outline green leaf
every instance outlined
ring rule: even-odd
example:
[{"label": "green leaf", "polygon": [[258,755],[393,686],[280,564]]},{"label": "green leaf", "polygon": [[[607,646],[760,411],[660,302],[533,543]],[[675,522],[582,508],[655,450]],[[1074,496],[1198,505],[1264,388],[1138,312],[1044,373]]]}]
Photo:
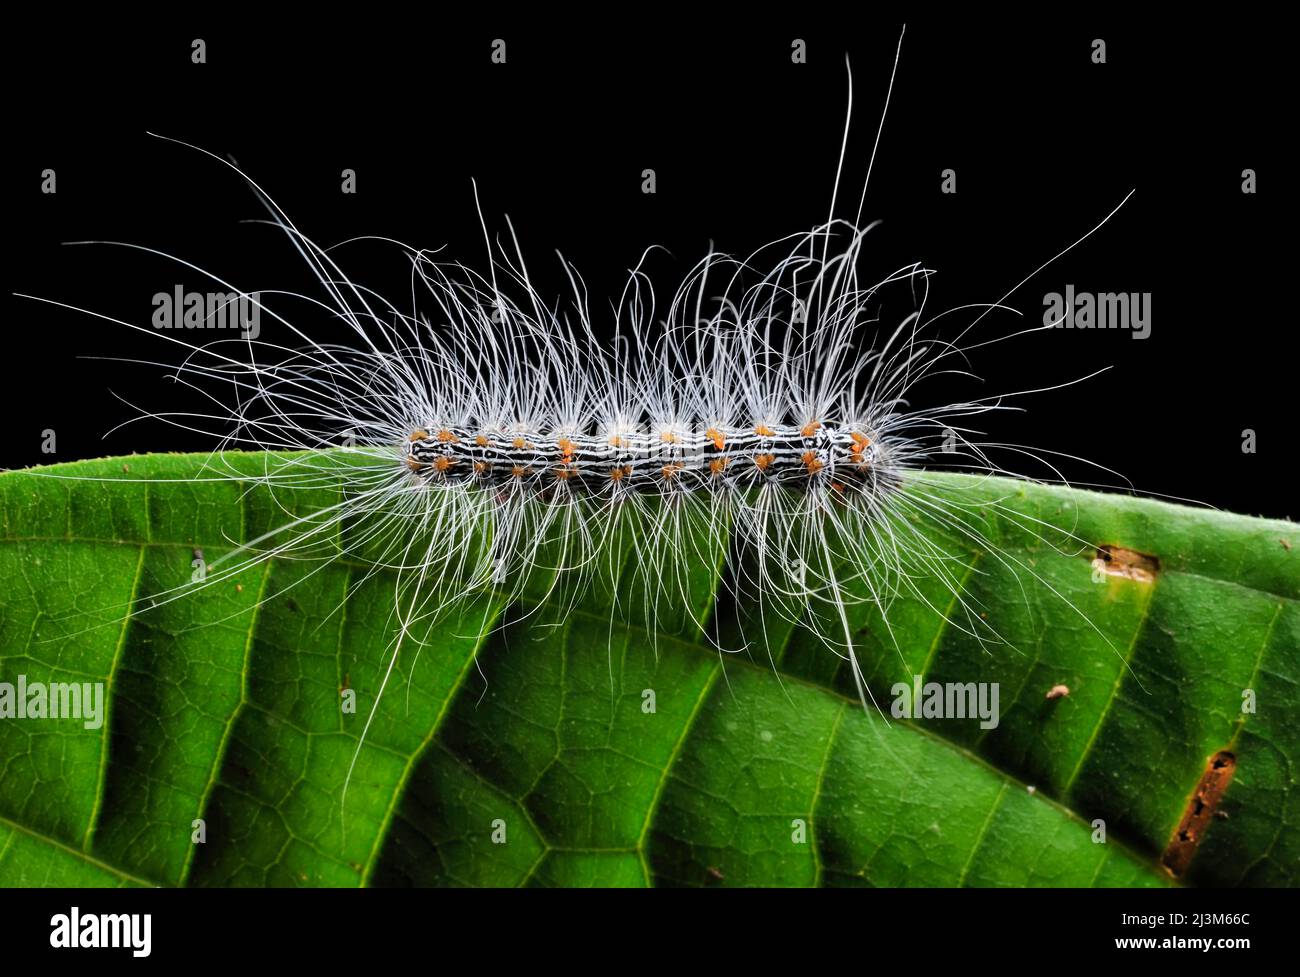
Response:
[{"label": "green leaf", "polygon": [[[883,620],[871,604],[850,607],[850,624],[872,692],[887,708],[894,682],[998,682],[1001,722],[882,719],[861,709],[846,665],[809,632],[769,620],[769,646],[724,657],[686,626],[677,634],[650,632],[646,615],[610,619],[614,594],[593,595],[559,624],[545,608],[523,621],[489,597],[418,633],[419,656],[404,650],[339,804],[358,738],[389,660],[394,578],[355,560],[270,562],[146,611],[154,597],[189,580],[196,547],[209,559],[285,520],[284,496],[230,481],[196,481],[205,457],[177,455],[102,460],[0,475],[0,683],[106,683],[106,721],[96,730],[79,719],[0,718],[0,885],[1165,885],[1175,881],[1160,863],[1198,790],[1218,811],[1196,823],[1184,883],[1290,885],[1300,877],[1300,534],[1295,525],[1113,496],[956,475],[926,476],[926,490],[960,502],[995,546],[976,547],[941,523],[916,527],[957,558],[963,597],[1007,642],[978,641],[940,580],[920,581],[922,597],[899,597]],[[1102,545],[1157,558],[1154,575],[1095,572]],[[706,558],[691,581],[697,615],[710,611],[719,568]],[[1227,789],[1206,789],[1207,762],[1225,750],[1236,759]],[[337,494],[326,487],[291,499],[297,512],[328,504]],[[258,473],[266,459],[247,454],[234,463]],[[356,714],[340,709],[343,689],[356,690]],[[1095,843],[1094,818],[1105,821],[1105,843]]]}]

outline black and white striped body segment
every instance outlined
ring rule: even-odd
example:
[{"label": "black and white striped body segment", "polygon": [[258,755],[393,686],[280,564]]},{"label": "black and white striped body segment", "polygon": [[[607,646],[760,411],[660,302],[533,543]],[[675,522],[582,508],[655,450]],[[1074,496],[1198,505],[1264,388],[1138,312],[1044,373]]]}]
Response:
[{"label": "black and white striped body segment", "polygon": [[759,424],[751,427],[712,426],[705,430],[662,429],[649,432],[571,435],[481,431],[458,427],[413,431],[406,447],[406,464],[423,479],[440,484],[491,487],[555,485],[581,495],[625,491],[659,495],[680,491],[706,491],[776,484],[796,490],[822,485],[843,488],[875,481],[877,449],[873,438],[860,428],[813,423],[801,426]]}]

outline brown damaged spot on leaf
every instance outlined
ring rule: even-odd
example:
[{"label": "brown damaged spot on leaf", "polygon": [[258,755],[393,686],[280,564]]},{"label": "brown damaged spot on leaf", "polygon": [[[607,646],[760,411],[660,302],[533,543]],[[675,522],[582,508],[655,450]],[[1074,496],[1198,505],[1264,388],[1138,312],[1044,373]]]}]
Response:
[{"label": "brown damaged spot on leaf", "polygon": [[1186,870],[1195,854],[1209,824],[1216,815],[1218,806],[1235,773],[1236,759],[1233,753],[1223,749],[1211,758],[1173,835],[1162,857],[1162,863],[1173,877],[1180,877]]},{"label": "brown damaged spot on leaf", "polygon": [[1109,544],[1098,546],[1096,558],[1101,563],[1106,574],[1146,583],[1153,582],[1159,571],[1159,560],[1156,556]]}]

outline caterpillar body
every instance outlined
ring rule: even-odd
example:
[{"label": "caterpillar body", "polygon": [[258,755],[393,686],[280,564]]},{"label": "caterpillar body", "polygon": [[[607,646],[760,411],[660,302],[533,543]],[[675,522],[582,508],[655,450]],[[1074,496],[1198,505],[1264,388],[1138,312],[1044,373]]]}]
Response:
[{"label": "caterpillar body", "polygon": [[814,420],[800,426],[758,424],[748,428],[709,425],[703,432],[667,430],[648,434],[633,432],[605,436],[574,433],[531,441],[520,435],[442,429],[433,435],[422,429],[412,433],[407,451],[407,466],[429,479],[467,486],[490,485],[503,487],[528,479],[544,490],[548,481],[565,483],[573,492],[594,495],[623,491],[659,494],[674,491],[710,491],[767,484],[808,490],[820,480],[839,492],[849,485],[876,484],[876,448],[867,433],[845,426],[829,426]]}]

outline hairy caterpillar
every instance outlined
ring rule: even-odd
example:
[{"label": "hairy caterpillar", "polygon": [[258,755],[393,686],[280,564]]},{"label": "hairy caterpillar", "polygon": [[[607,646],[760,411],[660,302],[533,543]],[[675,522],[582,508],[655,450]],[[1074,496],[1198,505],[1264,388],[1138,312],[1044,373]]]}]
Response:
[{"label": "hairy caterpillar", "polygon": [[[288,492],[343,480],[348,496],[337,506],[294,517],[208,568],[207,586],[273,556],[333,558],[340,535],[348,551],[398,573],[394,663],[417,622],[440,619],[470,596],[489,589],[512,598],[541,576],[561,606],[597,584],[666,618],[673,608],[699,614],[690,594],[690,568],[727,561],[726,585],[759,608],[745,624],[747,640],[778,615],[808,623],[859,672],[843,608],[857,600],[885,607],[919,577],[949,581],[956,609],[935,608],[982,637],[996,637],[996,628],[964,605],[954,579],[965,570],[915,529],[911,515],[924,514],[979,539],[974,515],[930,492],[925,459],[944,445],[944,465],[1003,471],[965,419],[1004,407],[997,396],[916,409],[924,382],[965,368],[966,352],[997,340],[962,343],[987,309],[954,338],[942,339],[924,308],[929,269],[910,264],[870,285],[857,277],[867,226],[834,218],[740,260],[709,254],[663,304],[638,263],[611,313],[614,342],[601,338],[581,279],[572,268],[573,304],[559,312],[534,287],[519,247],[492,245],[484,274],[404,248],[417,298],[399,307],[351,280],[330,251],[313,244],[271,203],[272,214],[317,277],[321,296],[298,296],[352,332],[348,344],[322,343],[283,311],[288,297],[259,292],[256,306],[279,326],[274,338],[196,344],[164,335],[189,349],[175,376],[212,396],[210,416],[151,414],[220,438],[212,474]],[[222,467],[220,452],[237,448],[296,450],[255,476]],[[887,288],[916,295],[910,314],[879,321],[878,298]],[[613,565],[624,538],[633,538],[633,564]],[[210,275],[221,288],[250,297],[234,285]],[[615,582],[631,579],[634,597]],[[181,599],[189,588],[157,599]]]}]

